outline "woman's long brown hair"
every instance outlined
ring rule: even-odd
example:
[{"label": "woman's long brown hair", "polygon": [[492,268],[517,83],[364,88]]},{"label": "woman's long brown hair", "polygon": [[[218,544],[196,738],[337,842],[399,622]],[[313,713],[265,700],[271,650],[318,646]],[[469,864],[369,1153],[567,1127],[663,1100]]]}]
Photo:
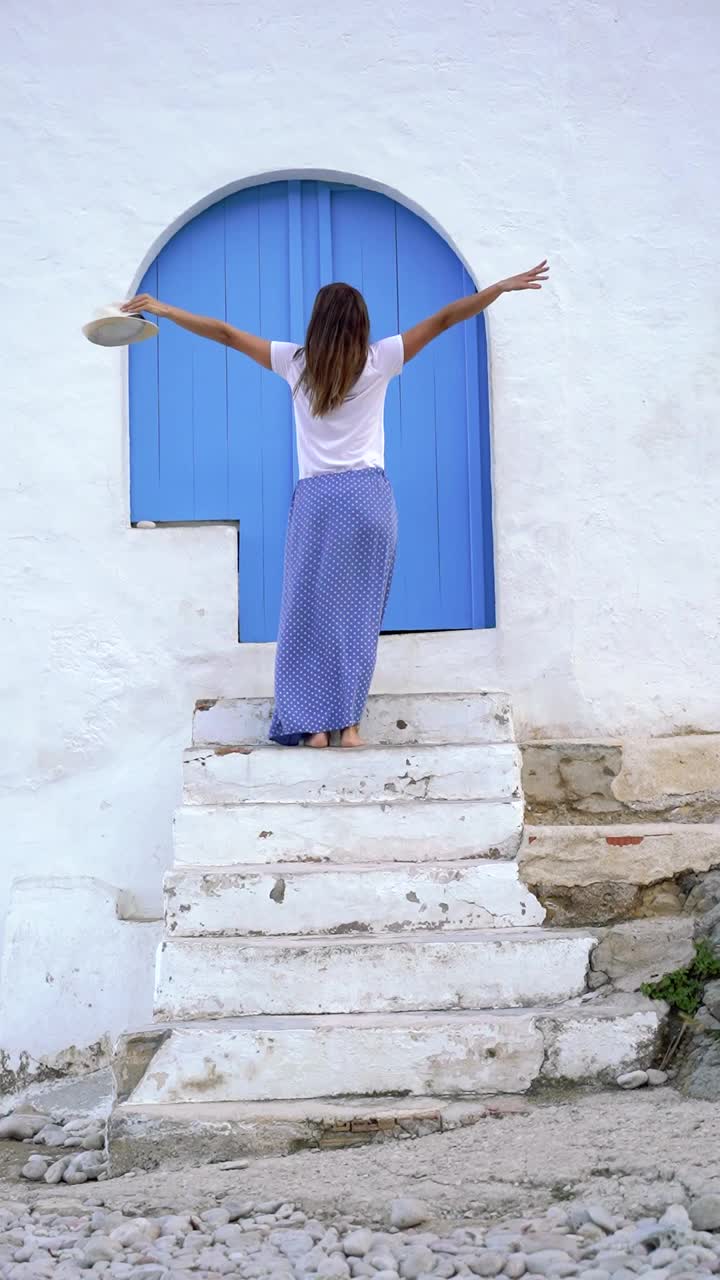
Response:
[{"label": "woman's long brown hair", "polygon": [[339,407],[344,401],[359,377],[367,361],[370,327],[367,307],[361,292],[344,283],[332,283],[321,288],[316,297],[303,348],[304,366],[297,385],[305,390],[313,416],[321,417]]}]

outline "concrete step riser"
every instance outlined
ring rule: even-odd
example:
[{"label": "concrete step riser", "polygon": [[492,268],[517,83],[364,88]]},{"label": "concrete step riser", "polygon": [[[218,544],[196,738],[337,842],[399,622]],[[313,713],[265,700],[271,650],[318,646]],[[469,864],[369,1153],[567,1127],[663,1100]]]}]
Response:
[{"label": "concrete step riser", "polygon": [[[422,695],[375,696],[370,698],[362,725],[363,736],[371,744],[418,744],[507,742],[514,738],[509,699],[502,693],[459,695],[428,694]],[[267,741],[273,706],[271,699],[220,699],[214,702],[201,704],[196,708],[193,724],[193,745],[221,744],[226,745],[262,743]]]},{"label": "concrete step riser", "polygon": [[166,939],[159,952],[155,1004],[156,1017],[167,1020],[266,1014],[349,1013],[461,1009],[494,1009],[556,1004],[584,991],[590,950],[597,940],[588,934],[564,934],[527,930],[488,931],[472,934],[431,934],[403,939],[271,941],[249,943],[235,939]]},{"label": "concrete step riser", "polygon": [[421,866],[304,870],[281,865],[263,874],[246,869],[170,871],[165,880],[167,934],[174,937],[213,936],[345,935],[437,929],[465,929],[537,925],[544,920],[544,909],[519,881],[515,862]]},{"label": "concrete step riser", "polygon": [[174,830],[175,866],[227,866],[235,864],[264,865],[280,863],[417,863],[487,857],[498,859],[514,858],[522,835],[522,801],[498,802],[472,801],[453,803],[427,801],[423,803],[350,805],[254,804],[208,807],[189,805],[176,812]]},{"label": "concrete step riser", "polygon": [[441,800],[508,800],[520,797],[520,763],[518,750],[512,743],[480,746],[392,747],[354,751],[266,748],[243,750],[200,748],[187,753],[184,767],[185,803],[207,805],[258,802],[360,803]]},{"label": "concrete step riser", "polygon": [[175,1027],[161,1044],[128,1100],[131,1105],[262,1101],[341,1097],[377,1093],[439,1097],[526,1092],[540,1077],[577,1083],[612,1079],[621,1071],[651,1064],[663,1016],[657,1007],[639,1010],[595,1013],[590,1009],[554,1016],[535,1011],[510,1014],[393,1015],[372,1019],[298,1019],[256,1020],[246,1027],[241,1023]]}]

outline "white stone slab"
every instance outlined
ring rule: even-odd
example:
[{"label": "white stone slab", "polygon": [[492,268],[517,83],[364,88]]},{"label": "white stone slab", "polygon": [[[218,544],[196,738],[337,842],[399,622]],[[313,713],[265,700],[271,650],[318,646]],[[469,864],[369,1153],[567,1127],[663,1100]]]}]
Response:
[{"label": "white stone slab", "polygon": [[158,954],[155,1005],[156,1017],[170,1020],[267,1014],[371,1012],[461,1009],[494,1009],[558,1003],[584,990],[590,950],[597,940],[588,933],[516,929],[369,938],[260,940],[220,939],[165,939]]},{"label": "white stone slab", "polygon": [[176,812],[174,824],[174,865],[218,866],[237,864],[307,863],[416,862],[486,857],[513,858],[522,835],[523,801],[517,801],[411,802],[400,804],[379,803],[350,806],[293,803],[289,804],[252,803],[216,806],[187,805]]},{"label": "white stone slab", "polygon": [[299,801],[356,803],[415,799],[420,800],[512,799],[520,796],[520,763],[518,747],[511,743],[486,745],[391,747],[351,750],[266,747],[250,749],[196,748],[186,753],[184,768],[184,798],[186,803],[207,804],[230,804],[254,801],[283,803]]},{"label": "white stone slab", "polygon": [[543,1038],[530,1012],[514,1016],[472,1013],[379,1015],[249,1019],[175,1026],[157,1051],[144,1076],[127,1101],[132,1105],[292,1099],[387,1093],[415,1096],[429,1093],[444,1096],[526,1091],[539,1073],[543,1058]]},{"label": "white stone slab", "polygon": [[[379,695],[370,697],[362,724],[362,734],[369,744],[420,744],[505,742],[514,739],[509,699],[505,693]],[[196,707],[193,724],[193,745],[219,744],[228,745],[263,743],[267,741],[273,706],[272,699],[238,698],[202,702]]]},{"label": "white stone slab", "polygon": [[[621,1071],[651,1064],[665,1016],[664,1007],[641,998],[634,1001],[604,1002],[573,1007],[508,1011],[261,1017],[172,1025],[165,1036],[156,1029],[158,1047],[126,1102],[134,1106],[312,1099],[383,1094],[447,1097],[526,1092],[539,1077],[554,1082],[591,1083],[612,1081]],[[133,1036],[119,1043],[116,1066],[122,1079],[124,1060],[134,1058]]]},{"label": "white stone slab", "polygon": [[432,929],[466,929],[538,925],[544,921],[545,910],[530,891],[520,883],[516,862],[492,862],[350,866],[343,868],[281,865],[262,870],[247,867],[173,870],[165,875],[166,929],[174,937],[209,936],[260,936],[405,932]]}]

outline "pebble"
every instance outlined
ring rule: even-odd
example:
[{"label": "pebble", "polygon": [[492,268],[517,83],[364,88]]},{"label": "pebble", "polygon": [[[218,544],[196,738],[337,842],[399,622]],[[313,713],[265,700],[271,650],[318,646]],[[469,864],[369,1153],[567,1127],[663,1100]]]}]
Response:
[{"label": "pebble", "polygon": [[659,1225],[661,1229],[665,1228],[680,1233],[688,1233],[692,1228],[692,1223],[687,1210],[683,1205],[677,1204],[671,1204],[665,1211],[659,1221]]},{"label": "pebble", "polygon": [[363,1258],[367,1255],[372,1245],[373,1237],[372,1232],[366,1228],[360,1228],[350,1232],[345,1238],[343,1242],[343,1248],[346,1255],[354,1257]]},{"label": "pebble", "polygon": [[49,1117],[44,1115],[15,1113],[0,1120],[0,1140],[8,1140],[25,1141],[36,1136],[49,1122]]},{"label": "pebble", "polygon": [[589,1220],[608,1234],[615,1232],[616,1226],[614,1217],[610,1214],[601,1206],[592,1205],[587,1207],[587,1212]]},{"label": "pebble", "polygon": [[419,1225],[428,1220],[430,1212],[426,1203],[418,1199],[406,1197],[393,1200],[390,1210],[390,1221],[392,1226],[400,1230],[404,1230]]},{"label": "pebble", "polygon": [[648,1084],[648,1071],[636,1070],[619,1075],[616,1082],[621,1088],[629,1090],[638,1088]]},{"label": "pebble", "polygon": [[[400,1264],[400,1275],[406,1280],[417,1280],[420,1276],[432,1271],[436,1262],[436,1257],[426,1245],[414,1245],[407,1251]],[[494,1271],[487,1274],[498,1274]]]},{"label": "pebble", "polygon": [[668,1077],[668,1073],[665,1071],[657,1069],[648,1069],[646,1074],[648,1078],[648,1084],[652,1086],[661,1086],[667,1083]]},{"label": "pebble", "polygon": [[26,1179],[32,1181],[39,1181],[43,1180],[48,1169],[50,1161],[47,1158],[37,1154],[30,1156],[27,1162],[23,1167],[21,1171],[21,1176]]},{"label": "pebble", "polygon": [[692,1225],[698,1231],[720,1231],[720,1193],[710,1193],[701,1196],[692,1202],[690,1208],[690,1217]]},{"label": "pebble", "polygon": [[474,1274],[481,1277],[496,1277],[504,1270],[506,1258],[504,1254],[491,1250],[479,1252],[476,1258],[469,1261],[468,1265]]},{"label": "pebble", "polygon": [[50,1148],[63,1147],[68,1136],[63,1126],[57,1125],[51,1123],[45,1125],[35,1136],[34,1141]]},{"label": "pebble", "polygon": [[505,1263],[504,1274],[510,1280],[521,1280],[527,1270],[527,1260],[523,1253],[517,1252],[510,1255]]}]

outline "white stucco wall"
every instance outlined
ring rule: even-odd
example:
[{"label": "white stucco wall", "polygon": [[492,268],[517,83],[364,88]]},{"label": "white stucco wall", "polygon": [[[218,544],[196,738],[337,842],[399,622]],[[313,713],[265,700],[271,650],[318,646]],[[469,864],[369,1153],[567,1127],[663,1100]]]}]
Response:
[{"label": "white stucco wall", "polygon": [[543,294],[503,298],[490,314],[498,631],[383,642],[377,688],[495,686],[510,690],[521,735],[590,735],[718,728],[720,666],[715,605],[720,587],[716,477],[720,460],[716,262],[720,239],[718,15],[714,0],[491,0],[439,9],[435,0],[234,3],[217,0],[129,0],[115,8],[78,0],[4,0],[0,148],[7,168],[0,214],[3,461],[0,515],[3,600],[0,652],[3,692],[1,922],[9,883],[17,875],[91,875],[134,892],[145,911],[157,906],[194,697],[270,691],[271,650],[236,645],[235,531],[221,527],[139,531],[129,529],[125,357],[89,346],[78,332],[96,305],[126,295],[171,228],[208,198],[256,175],[309,171],[359,175],[432,215],[483,283],[550,256],[554,279]]}]

